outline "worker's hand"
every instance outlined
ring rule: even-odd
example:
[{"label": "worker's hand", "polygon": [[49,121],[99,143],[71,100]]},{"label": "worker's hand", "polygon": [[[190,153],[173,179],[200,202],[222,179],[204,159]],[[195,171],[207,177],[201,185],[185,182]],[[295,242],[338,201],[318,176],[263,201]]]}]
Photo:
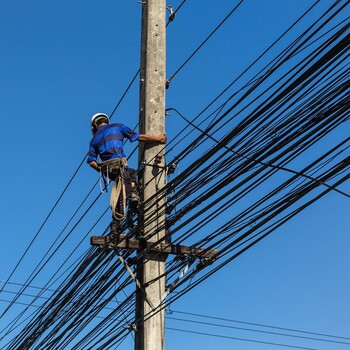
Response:
[{"label": "worker's hand", "polygon": [[100,172],[100,168],[99,164],[95,161],[90,162],[89,164],[92,168],[98,172]]},{"label": "worker's hand", "polygon": [[163,134],[162,134],[159,136],[160,140],[159,141],[164,144],[165,142],[166,144],[167,138],[167,137],[165,133]]}]

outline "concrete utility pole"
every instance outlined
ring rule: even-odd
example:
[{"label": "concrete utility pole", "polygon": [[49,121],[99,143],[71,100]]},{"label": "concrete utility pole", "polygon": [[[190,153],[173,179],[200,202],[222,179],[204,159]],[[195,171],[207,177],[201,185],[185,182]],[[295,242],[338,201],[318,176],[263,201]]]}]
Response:
[{"label": "concrete utility pole", "polygon": [[[165,132],[165,82],[166,30],[166,0],[142,0],[141,62],[140,69],[140,103],[139,126],[140,133],[158,135]],[[137,270],[137,278],[143,286],[143,290],[137,289],[136,304],[136,325],[135,350],[164,350],[164,310],[153,313],[152,307],[158,306],[165,291],[165,255],[153,252],[146,255]],[[162,151],[165,145],[140,144],[139,153],[139,160],[145,165],[141,182],[144,189],[142,199],[144,203],[164,186],[164,156]],[[165,201],[161,197],[146,206],[140,219],[143,226],[143,236],[150,242],[155,242],[165,235],[164,225],[165,219],[164,209],[156,210]],[[160,163],[155,162],[155,157],[162,156]],[[151,204],[157,201],[158,205]]]},{"label": "concrete utility pole", "polygon": [[[144,165],[141,180],[143,191],[142,195],[143,207],[139,214],[138,225],[140,237],[131,238],[123,232],[117,240],[110,236],[91,236],[91,244],[97,246],[101,249],[114,249],[118,252],[121,248],[138,252],[136,277],[120,255],[119,258],[136,283],[135,346],[135,350],[164,350],[164,310],[160,311],[162,300],[171,290],[165,291],[165,260],[167,255],[176,255],[185,258],[189,256],[193,259],[198,257],[197,272],[215,261],[221,252],[208,248],[180,245],[162,241],[165,235],[165,212],[164,207],[165,199],[164,194],[159,194],[157,198],[153,198],[156,193],[162,193],[165,177],[164,144],[145,144],[139,143],[139,159],[141,166]],[[165,0],[142,0],[142,30],[140,84],[140,108],[139,127],[140,133],[154,135],[165,133],[165,51],[166,7]],[[158,240],[163,242],[155,244]]]},{"label": "concrete utility pole", "polygon": [[[218,258],[220,252],[212,249],[174,244],[164,242],[165,230],[165,212],[164,207],[165,197],[161,190],[164,186],[165,175],[164,144],[145,144],[139,143],[139,161],[143,171],[141,178],[143,193],[141,193],[143,205],[139,214],[138,223],[139,237],[131,238],[123,232],[117,240],[110,236],[91,236],[91,244],[97,246],[101,249],[116,249],[117,253],[121,249],[126,249],[137,252],[138,257],[137,262],[136,277],[120,255],[119,258],[136,283],[135,341],[135,350],[164,350],[164,337],[165,323],[164,310],[159,311],[162,307],[162,300],[172,289],[165,291],[165,260],[167,255],[176,255],[185,258],[189,256],[193,259],[198,257],[197,272],[209,265]],[[166,19],[166,5],[165,0],[142,0],[142,31],[140,79],[140,105],[139,128],[141,134],[159,135],[165,132],[165,85]],[[156,192],[161,194],[154,198]]]}]

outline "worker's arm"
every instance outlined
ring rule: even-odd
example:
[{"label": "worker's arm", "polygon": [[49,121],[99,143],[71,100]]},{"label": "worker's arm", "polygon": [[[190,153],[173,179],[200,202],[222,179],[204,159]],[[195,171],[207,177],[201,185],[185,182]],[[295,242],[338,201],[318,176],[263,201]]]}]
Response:
[{"label": "worker's arm", "polygon": [[157,142],[162,143],[166,143],[167,139],[166,134],[163,134],[156,136],[145,134],[140,134],[138,141],[146,143]]},{"label": "worker's arm", "polygon": [[98,172],[100,172],[100,167],[97,163],[96,161],[93,161],[88,164],[92,167],[92,168]]}]

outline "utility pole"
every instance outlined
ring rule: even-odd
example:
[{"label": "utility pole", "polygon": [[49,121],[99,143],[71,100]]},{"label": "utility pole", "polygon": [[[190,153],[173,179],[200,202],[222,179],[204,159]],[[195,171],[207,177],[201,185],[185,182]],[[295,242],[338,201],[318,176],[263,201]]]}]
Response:
[{"label": "utility pole", "polygon": [[[188,257],[199,260],[196,266],[197,272],[209,265],[218,258],[220,252],[209,248],[197,247],[174,244],[164,241],[165,231],[165,195],[162,190],[164,186],[165,174],[164,144],[139,144],[139,162],[142,169],[141,184],[143,190],[141,194],[142,204],[138,220],[139,237],[131,238],[122,232],[117,240],[110,236],[91,236],[91,244],[107,250],[113,249],[117,252],[121,249],[126,249],[130,251],[137,251],[136,277],[121,255],[117,255],[124,266],[136,283],[135,340],[135,350],[164,350],[165,317],[163,307],[163,300],[172,290],[172,285],[165,291],[165,260],[168,255],[176,255],[179,259]],[[141,134],[159,135],[165,133],[165,90],[166,82],[165,67],[166,45],[166,5],[165,0],[142,0],[141,64],[140,69],[140,98],[139,129]]]},{"label": "utility pole", "polygon": [[[142,0],[142,9],[141,50],[140,77],[140,100],[139,127],[140,133],[158,135],[165,132],[165,86],[166,32],[166,0]],[[141,283],[143,290],[137,288],[136,301],[136,327],[135,350],[164,350],[164,310],[153,312],[152,308],[157,306],[165,292],[165,254],[152,252],[145,255],[137,269],[137,278]],[[164,156],[163,151],[164,145],[154,144],[140,144],[139,151],[139,160],[144,167],[141,182],[143,190],[142,198],[143,204],[164,186]],[[157,198],[144,208],[140,220],[143,227],[143,235],[148,242],[155,242],[164,237],[165,233],[164,225],[165,221],[164,204],[164,198]],[[162,207],[158,212],[158,207]]]}]

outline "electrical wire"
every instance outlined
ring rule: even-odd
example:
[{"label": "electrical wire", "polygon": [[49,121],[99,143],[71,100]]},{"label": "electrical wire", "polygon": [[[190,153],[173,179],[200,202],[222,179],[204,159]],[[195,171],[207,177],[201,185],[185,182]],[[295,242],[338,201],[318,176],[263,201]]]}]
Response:
[{"label": "electrical wire", "polygon": [[[329,34],[328,39],[296,65],[287,70],[284,66],[290,56],[300,52],[344,7],[340,1],[325,14],[323,19],[313,31],[309,30],[277,60],[249,87],[249,91],[229,106],[230,97],[217,110],[215,117],[197,138],[189,141],[188,147],[178,153],[176,159],[190,159],[194,153],[206,148],[193,162],[148,201],[145,226],[157,219],[157,211],[165,211],[156,198],[167,196],[172,191],[176,191],[167,203],[180,207],[175,214],[170,214],[166,223],[156,226],[151,234],[156,235],[159,230],[170,230],[163,239],[154,241],[154,245],[172,236],[172,244],[188,242],[197,247],[206,244],[203,255],[211,250],[217,250],[216,264],[212,266],[213,260],[206,265],[202,256],[185,256],[167,263],[164,275],[168,276],[168,286],[174,286],[166,300],[156,309],[157,313],[181,297],[266,237],[300,212],[331,192],[343,185],[349,178],[350,157],[345,154],[350,145],[348,139],[327,146],[326,151],[302,163],[301,170],[280,174],[282,168],[291,169],[291,164],[349,121],[346,96],[349,86],[345,60],[349,44],[345,38],[349,27],[344,26]],[[135,295],[132,279],[110,251],[91,248],[84,258],[77,263],[73,272],[56,290],[18,334],[7,343],[9,350],[29,346],[37,348],[108,349],[121,343],[130,332],[130,325],[138,326],[141,321],[132,314]],[[248,198],[252,191],[267,184],[267,188],[245,207],[240,208],[234,217],[221,222],[212,233],[198,230],[212,220],[220,219],[213,214],[222,206],[221,214],[243,199]],[[152,245],[136,255],[136,264],[147,259],[147,255],[152,249]],[[179,271],[190,263],[190,269],[176,285],[172,283],[176,280]],[[118,296],[121,301],[117,307],[109,311],[108,304]],[[124,250],[122,259],[128,259],[133,252]],[[281,76],[276,74],[281,67],[287,72]],[[238,118],[240,122],[235,125],[228,124]],[[151,318],[151,314],[145,314],[145,319]],[[79,336],[84,330],[84,337]]]}]

